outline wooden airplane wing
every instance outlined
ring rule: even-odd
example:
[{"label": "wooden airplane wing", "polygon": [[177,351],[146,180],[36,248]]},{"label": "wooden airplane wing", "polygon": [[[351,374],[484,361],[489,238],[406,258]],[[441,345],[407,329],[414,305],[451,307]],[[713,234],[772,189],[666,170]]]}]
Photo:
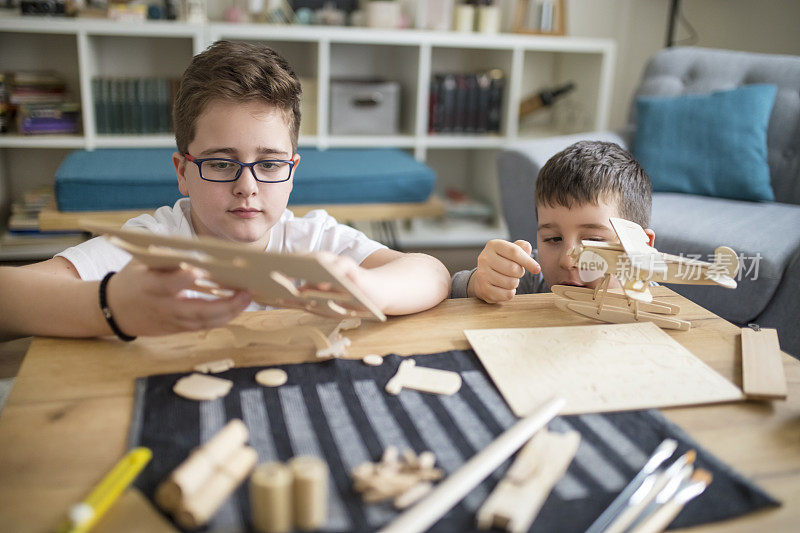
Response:
[{"label": "wooden airplane wing", "polygon": [[667,266],[658,250],[649,245],[649,237],[638,224],[621,218],[610,218],[610,222],[618,237],[620,242],[628,257],[634,270],[641,274],[635,276],[640,279],[646,279],[655,275],[662,276],[667,273]]},{"label": "wooden airplane wing", "polygon": [[[96,234],[106,235],[111,242],[125,250],[142,262],[154,268],[179,268],[185,265],[192,265],[208,273],[208,281],[197,286],[197,290],[217,294],[222,289],[243,289],[249,291],[256,302],[273,307],[299,308],[317,314],[336,317],[359,316],[383,321],[387,318],[374,303],[352,282],[329,265],[328,259],[321,254],[279,254],[254,251],[242,244],[206,237],[190,239],[95,224],[84,224],[83,228]],[[326,287],[326,289],[304,289],[305,285]]]}]

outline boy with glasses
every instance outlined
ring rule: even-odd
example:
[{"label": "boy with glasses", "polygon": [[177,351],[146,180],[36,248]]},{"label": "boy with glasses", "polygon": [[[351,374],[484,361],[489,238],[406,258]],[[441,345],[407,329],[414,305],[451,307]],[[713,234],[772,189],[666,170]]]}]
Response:
[{"label": "boy with glasses", "polygon": [[[609,218],[624,218],[647,228],[651,214],[652,188],[650,178],[632,155],[615,143],[596,141],[581,141],[571,145],[548,160],[536,178],[534,207],[538,224],[537,236],[538,250],[534,252],[530,243],[524,240],[510,242],[499,239],[489,241],[480,254],[475,269],[457,272],[453,277],[451,297],[476,297],[488,303],[497,303],[510,300],[516,295],[549,292],[551,285],[571,285],[595,288],[602,278],[595,276],[582,276],[569,252],[584,240],[611,242],[618,240]],[[655,234],[649,227],[646,231],[652,247]],[[612,276],[610,288],[620,287],[617,278]]]},{"label": "boy with glasses", "polygon": [[[177,151],[172,157],[182,198],[172,207],[161,207],[152,215],[137,216],[123,226],[184,237],[207,236],[238,242],[266,252],[327,252],[336,256],[335,266],[361,289],[386,314],[408,314],[430,308],[448,296],[451,276],[438,260],[423,254],[406,254],[389,249],[318,210],[298,219],[286,208],[300,156],[296,153],[300,118],[300,83],[288,63],[271,49],[257,45],[219,41],[194,58],[182,77],[173,112]],[[212,300],[186,296],[202,273],[194,269],[159,271],[148,268],[101,236],[64,251],[48,261],[23,267],[0,269],[0,337],[35,335],[88,337],[114,334],[127,341],[138,335],[157,335],[222,326],[245,309],[258,309],[246,292],[238,291],[229,297]]]}]

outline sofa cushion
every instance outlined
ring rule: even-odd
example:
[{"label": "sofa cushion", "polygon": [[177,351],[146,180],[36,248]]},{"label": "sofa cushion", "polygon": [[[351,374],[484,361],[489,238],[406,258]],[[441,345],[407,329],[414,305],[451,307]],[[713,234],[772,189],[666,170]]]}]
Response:
[{"label": "sofa cushion", "polygon": [[741,267],[737,289],[730,290],[715,286],[669,285],[672,289],[725,318],[736,323],[743,324],[755,320],[771,300],[789,262],[800,247],[800,206],[785,204],[764,204],[672,193],[655,193],[653,199],[651,225],[656,234],[655,246],[659,251],[675,254],[701,254],[701,259],[708,260],[716,247],[722,245],[730,246],[739,254]]},{"label": "sofa cushion", "polygon": [[[70,153],[58,168],[55,181],[57,203],[60,211],[84,211],[138,209],[153,209],[163,205],[172,205],[180,196],[172,156],[175,150],[168,148],[144,148],[140,149],[100,149],[92,151],[81,150]],[[300,149],[301,160],[294,177],[294,185],[289,204],[373,203],[394,202],[420,202],[429,198],[435,183],[435,174],[431,169],[399,149],[364,149],[330,150]]]},{"label": "sofa cushion", "polygon": [[704,95],[685,95],[674,97],[637,97],[637,131],[633,153],[652,179],[654,191],[677,192],[743,200],[774,201],[767,161],[767,127],[776,92],[775,85],[749,85],[726,91],[719,91]]}]

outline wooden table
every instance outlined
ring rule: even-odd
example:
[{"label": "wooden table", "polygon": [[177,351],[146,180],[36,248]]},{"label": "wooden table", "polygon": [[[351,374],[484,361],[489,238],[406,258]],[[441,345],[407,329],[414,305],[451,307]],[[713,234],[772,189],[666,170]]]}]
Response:
[{"label": "wooden table", "polygon": [[[51,530],[71,503],[78,502],[124,453],[132,407],[134,378],[151,374],[188,371],[197,363],[232,356],[240,367],[310,360],[311,344],[299,344],[289,349],[265,345],[234,350],[214,334],[188,333],[157,338],[141,338],[130,344],[108,339],[91,340],[35,339],[25,357],[12,392],[0,417],[0,530],[18,532]],[[723,405],[664,410],[668,417],[686,430],[706,448],[784,502],[782,508],[755,513],[742,518],[697,529],[702,531],[751,532],[797,531],[800,520],[800,363],[786,355],[784,365],[790,389],[788,402],[765,403],[745,402]],[[352,342],[350,354],[355,357],[371,353],[410,354],[469,348],[462,329],[481,328],[581,325],[596,323],[556,309],[553,294],[519,296],[504,305],[487,305],[472,299],[448,300],[428,312],[390,319],[387,323],[367,323],[347,333]],[[667,332],[721,374],[741,386],[739,329],[664,287],[656,287],[654,294],[682,306],[680,317],[693,323],[690,332]],[[281,310],[244,314],[236,321],[269,329],[300,323],[331,327],[331,321],[294,311]]]}]

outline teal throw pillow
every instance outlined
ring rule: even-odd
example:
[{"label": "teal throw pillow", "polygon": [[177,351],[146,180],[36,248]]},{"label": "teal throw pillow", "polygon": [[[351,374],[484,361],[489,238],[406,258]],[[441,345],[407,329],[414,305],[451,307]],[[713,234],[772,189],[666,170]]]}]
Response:
[{"label": "teal throw pillow", "polygon": [[774,85],[746,85],[738,88],[704,95],[684,95],[676,97],[637,97],[637,128],[633,154],[649,175],[657,192],[676,192],[752,201],[774,201],[774,193],[771,187],[766,144],[767,126],[777,90]]}]

